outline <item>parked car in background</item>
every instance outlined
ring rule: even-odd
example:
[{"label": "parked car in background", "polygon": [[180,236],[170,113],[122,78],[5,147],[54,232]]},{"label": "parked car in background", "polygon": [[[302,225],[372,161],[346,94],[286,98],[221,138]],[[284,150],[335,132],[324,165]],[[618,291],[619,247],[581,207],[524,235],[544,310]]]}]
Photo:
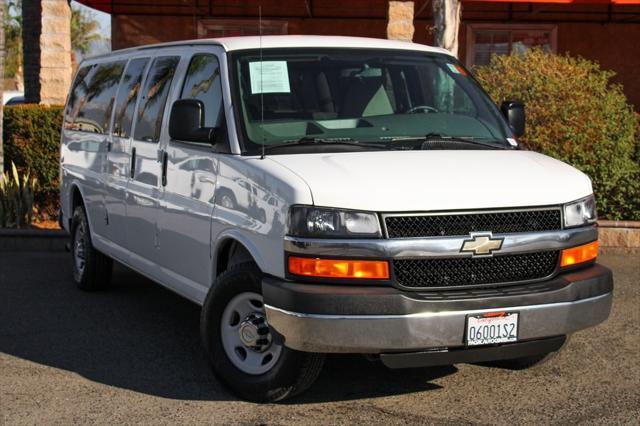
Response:
[{"label": "parked car in background", "polygon": [[524,133],[524,105],[512,100],[497,108],[470,73],[446,50],[405,42],[344,37],[272,36],[189,41],[127,49],[81,62],[65,108],[61,152],[61,225],[71,233],[74,280],[81,289],[96,290],[108,285],[113,258],[201,306],[201,336],[205,352],[217,376],[240,396],[253,401],[278,401],[306,390],[318,376],[326,353],[364,353],[393,369],[472,362],[492,362],[519,369],[536,364],[563,346],[567,336],[605,321],[610,312],[613,286],[611,271],[596,263],[598,251],[595,202],[589,177],[566,164],[521,148],[515,138]]},{"label": "parked car in background", "polygon": [[4,91],[3,94],[3,105],[16,105],[25,103],[25,100],[23,92],[15,91]]}]

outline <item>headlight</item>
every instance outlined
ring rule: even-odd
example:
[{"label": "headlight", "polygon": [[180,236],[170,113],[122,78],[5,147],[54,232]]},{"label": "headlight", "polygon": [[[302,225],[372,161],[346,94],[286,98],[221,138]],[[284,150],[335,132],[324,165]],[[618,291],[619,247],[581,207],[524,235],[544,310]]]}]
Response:
[{"label": "headlight", "polygon": [[330,238],[381,238],[381,233],[378,218],[375,213],[333,209],[329,208],[322,208],[307,206],[293,206],[290,210],[287,223],[287,234],[292,236],[303,237]]},{"label": "headlight", "polygon": [[596,205],[594,196],[590,194],[590,196],[568,204],[564,204],[564,223],[566,228],[585,225],[587,224],[594,223],[597,219]]}]

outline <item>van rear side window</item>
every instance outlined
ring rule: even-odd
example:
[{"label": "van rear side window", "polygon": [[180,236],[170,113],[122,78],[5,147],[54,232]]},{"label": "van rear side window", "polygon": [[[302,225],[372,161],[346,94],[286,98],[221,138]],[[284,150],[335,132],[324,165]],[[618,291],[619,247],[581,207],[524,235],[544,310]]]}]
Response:
[{"label": "van rear side window", "polygon": [[128,64],[117,95],[115,111],[115,116],[112,134],[119,137],[126,138],[131,137],[131,129],[135,105],[140,91],[144,71],[148,62],[148,58],[140,58],[131,60]]},{"label": "van rear side window", "polygon": [[137,140],[155,142],[159,140],[165,105],[169,92],[177,64],[179,63],[180,57],[172,56],[160,57],[155,59],[149,71],[143,92],[143,97],[138,108],[137,118],[135,128],[135,134],[134,138]]},{"label": "van rear side window", "polygon": [[94,65],[81,81],[77,78],[74,84],[73,95],[69,102],[70,109],[65,122],[68,129],[101,134],[108,132],[116,91],[124,68],[125,60]]},{"label": "van rear side window", "polygon": [[71,89],[64,115],[64,127],[67,129],[74,130],[74,120],[78,114],[79,108],[84,102],[91,72],[94,69],[95,65],[89,65],[81,67],[77,72]]}]

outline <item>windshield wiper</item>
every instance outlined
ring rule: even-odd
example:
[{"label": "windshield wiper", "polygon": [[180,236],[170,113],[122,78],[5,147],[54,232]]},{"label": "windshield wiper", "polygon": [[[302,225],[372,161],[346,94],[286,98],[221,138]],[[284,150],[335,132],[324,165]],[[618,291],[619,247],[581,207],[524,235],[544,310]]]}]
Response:
[{"label": "windshield wiper", "polygon": [[371,144],[359,142],[349,138],[322,138],[305,136],[299,139],[272,145],[265,145],[264,150],[267,152],[274,150],[295,146],[329,145],[342,145],[380,149],[389,149],[385,144]]},{"label": "windshield wiper", "polygon": [[[470,137],[458,137],[440,134],[441,133],[429,133],[424,136],[414,137],[415,136],[404,137],[402,136],[389,139],[391,143],[409,141],[420,141],[424,143],[440,141],[447,141],[474,144],[494,149],[508,149],[508,146],[500,146],[490,142],[486,142]],[[494,142],[501,142],[497,140]]]}]

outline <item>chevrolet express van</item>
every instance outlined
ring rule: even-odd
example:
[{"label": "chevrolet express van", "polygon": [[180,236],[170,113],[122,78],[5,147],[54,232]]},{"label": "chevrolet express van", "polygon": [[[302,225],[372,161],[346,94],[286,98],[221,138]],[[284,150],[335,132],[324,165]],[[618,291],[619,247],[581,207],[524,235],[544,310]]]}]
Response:
[{"label": "chevrolet express van", "polygon": [[127,49],[84,61],[78,68],[65,108],[61,153],[61,224],[70,232],[74,280],[82,290],[98,290],[108,285],[113,259],[202,306],[200,337],[215,374],[241,397],[256,401],[274,401],[293,396],[308,388],[318,376],[326,353],[362,353],[393,369],[482,362],[515,369],[532,366],[562,347],[568,335],[593,326],[608,318],[612,297],[612,273],[596,263],[598,248],[595,202],[589,177],[560,161],[520,148],[516,138],[524,133],[524,106],[513,100],[496,107],[466,68],[445,50],[406,42],[346,37],[262,36],[189,41]]}]

